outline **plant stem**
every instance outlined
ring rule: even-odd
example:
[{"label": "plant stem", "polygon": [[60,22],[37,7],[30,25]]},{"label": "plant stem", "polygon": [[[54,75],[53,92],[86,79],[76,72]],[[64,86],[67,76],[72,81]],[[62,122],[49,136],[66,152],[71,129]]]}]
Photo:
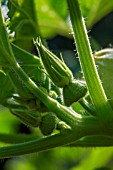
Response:
[{"label": "plant stem", "polygon": [[97,113],[97,116],[102,123],[105,122],[112,121],[113,119],[113,112],[108,102],[100,80],[99,77],[94,60],[87,33],[84,21],[82,17],[82,16],[79,5],[78,0],[67,0],[70,14],[70,16],[73,28],[75,41],[76,43],[78,53],[80,61],[80,62],[84,75],[88,88],[91,98]]},{"label": "plant stem", "polygon": [[31,80],[21,68],[17,63],[15,66],[13,66],[14,71],[19,75],[21,79],[25,84],[28,89],[38,98],[53,112],[62,120],[66,122],[66,123],[72,127],[74,127],[77,120],[81,119],[83,117],[81,116],[75,112],[72,111],[59,103],[55,100],[50,97],[46,94]]},{"label": "plant stem", "polygon": [[5,146],[0,148],[0,158],[6,158],[14,156],[22,155],[31,153],[43,151],[54,148],[60,146],[68,145],[76,141],[85,135],[90,135],[101,134],[100,128],[97,124],[97,126],[95,126],[96,123],[93,119],[92,124],[93,122],[93,127],[91,124],[85,128],[84,126],[86,122],[84,122],[80,123],[80,126],[76,127],[77,128],[72,131],[73,130],[68,130],[66,133],[62,134],[58,134],[54,135],[44,138],[38,140],[34,140],[23,143],[17,144],[15,144],[11,146]]},{"label": "plant stem", "polygon": [[72,141],[79,138],[77,134],[76,137],[69,133],[68,135],[63,135],[59,134],[48,137],[38,140],[31,141],[23,143],[17,144],[11,145],[13,146],[5,146],[0,148],[0,158],[5,158],[21,155],[32,153],[36,152],[43,151],[56,147],[66,144],[72,143],[70,142]]},{"label": "plant stem", "polygon": [[80,105],[88,112],[90,112],[88,113],[94,116],[96,115],[96,111],[95,110],[85,99],[81,99],[79,102]]},{"label": "plant stem", "polygon": [[69,147],[102,147],[109,146],[113,146],[113,138],[112,137],[102,136],[89,136],[87,137],[81,138],[81,139],[69,145]]},{"label": "plant stem", "polygon": [[11,144],[13,144],[25,142],[38,139],[40,138],[36,135],[30,135],[16,134],[8,134],[0,133],[0,142]]}]

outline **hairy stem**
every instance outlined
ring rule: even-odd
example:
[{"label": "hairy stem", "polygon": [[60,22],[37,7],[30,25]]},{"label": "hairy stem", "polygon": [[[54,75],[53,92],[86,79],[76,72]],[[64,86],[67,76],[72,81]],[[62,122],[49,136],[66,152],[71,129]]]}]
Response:
[{"label": "hairy stem", "polygon": [[36,135],[32,135],[18,134],[8,134],[0,133],[0,142],[11,144],[13,144],[25,142],[37,139],[38,139],[40,138]]},{"label": "hairy stem", "polygon": [[104,136],[87,136],[89,137],[84,137],[77,141],[69,145],[69,147],[102,147],[109,146],[113,146],[113,138],[112,137]]},{"label": "hairy stem", "polygon": [[95,126],[95,121],[93,121],[94,126],[90,126],[90,125],[85,129],[83,124],[85,123],[83,122],[82,121],[81,126],[76,127],[76,129],[67,131],[63,134],[58,134],[43,138],[38,140],[34,140],[23,143],[15,144],[11,146],[5,146],[0,148],[0,158],[4,158],[9,157],[22,155],[31,153],[43,151],[54,148],[60,146],[68,145],[76,141],[85,135],[93,135],[101,133],[99,126]]},{"label": "hairy stem", "polygon": [[80,61],[80,62],[84,75],[88,88],[89,92],[93,102],[94,106],[96,110],[97,116],[101,122],[107,122],[113,119],[113,112],[108,102],[99,77],[94,60],[87,33],[84,21],[81,13],[80,8],[78,1],[79,0],[67,0],[70,14],[70,16],[73,28],[75,41],[76,43],[78,53]]}]

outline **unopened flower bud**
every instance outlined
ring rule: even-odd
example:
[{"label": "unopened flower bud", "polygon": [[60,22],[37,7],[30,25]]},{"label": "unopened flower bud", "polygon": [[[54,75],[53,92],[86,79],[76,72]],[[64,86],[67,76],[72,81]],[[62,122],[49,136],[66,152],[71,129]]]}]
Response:
[{"label": "unopened flower bud", "polygon": [[42,117],[42,119],[39,127],[43,135],[47,136],[51,134],[56,128],[57,123],[57,119],[55,115],[51,112],[46,112]]},{"label": "unopened flower bud", "polygon": [[38,127],[41,121],[41,114],[39,112],[29,111],[24,109],[22,110],[14,109],[10,111],[12,112],[11,113],[20,119],[20,121],[21,121],[28,126],[33,127]]},{"label": "unopened flower bud", "polygon": [[77,80],[75,80],[68,85],[63,88],[63,93],[64,103],[66,106],[70,106],[71,105],[75,102],[76,102],[82,98],[86,95],[87,89],[86,85],[83,81]]},{"label": "unopened flower bud", "polygon": [[43,46],[40,39],[38,40],[40,41],[36,41],[35,44],[38,49],[40,57],[41,57],[43,63],[46,70],[54,84],[58,86],[59,87],[64,87],[64,86],[69,84],[72,80],[73,77],[72,73],[63,61],[62,61],[55,55]]}]

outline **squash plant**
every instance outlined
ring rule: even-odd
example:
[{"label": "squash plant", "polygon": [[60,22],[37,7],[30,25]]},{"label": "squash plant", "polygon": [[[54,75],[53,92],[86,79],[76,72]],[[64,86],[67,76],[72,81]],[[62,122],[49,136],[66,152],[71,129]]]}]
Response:
[{"label": "squash plant", "polygon": [[[40,23],[44,23],[44,19],[37,21],[35,15],[32,10],[30,15],[34,15],[33,21],[27,14],[27,12],[23,12],[23,8],[25,4],[21,4],[22,1],[8,0],[9,11],[9,15],[12,22],[10,24],[4,20],[1,8],[0,9],[0,80],[1,78],[0,86],[0,104],[8,108],[10,112],[26,125],[35,128],[39,128],[43,135],[42,137],[38,137],[37,135],[28,137],[9,134],[0,134],[0,140],[7,143],[10,143],[10,146],[6,146],[0,147],[0,158],[5,158],[43,151],[60,146],[70,146],[74,147],[79,146],[113,146],[113,110],[112,73],[112,65],[113,51],[112,49],[108,49],[98,52],[93,55],[84,21],[78,0],[67,0],[67,4],[69,11],[71,23],[72,23],[73,35],[76,45],[80,63],[83,74],[83,79],[76,79],[61,57],[61,60],[49,50],[46,42],[42,35],[44,30],[41,28]],[[34,40],[33,41],[38,53],[38,57],[26,51],[25,37],[22,39],[18,39],[21,37],[21,33],[27,33],[27,27],[32,29],[28,31],[33,31]],[[66,25],[62,26],[63,22],[61,18],[65,16],[61,11],[60,23],[62,27],[62,34],[68,34],[69,29]],[[85,114],[78,112],[73,108],[74,103],[79,103],[84,108]],[[16,43],[13,43],[10,34],[7,30],[7,25],[11,25],[8,28],[12,31],[15,27]],[[18,46],[20,41],[23,41],[24,49]],[[29,1],[29,7],[33,6],[35,8],[34,2]],[[30,40],[28,46],[30,49],[33,45]],[[38,25],[38,31],[34,26],[34,21]],[[26,26],[26,32],[22,32],[24,27]],[[90,27],[93,22],[92,20],[88,25]],[[17,24],[19,19],[21,19],[21,23]],[[30,23],[33,27],[28,27]],[[47,30],[49,35],[51,30]],[[20,5],[21,8],[15,8]],[[26,20],[22,19],[26,16]],[[28,24],[23,25],[24,22]],[[55,30],[51,33],[54,34]],[[40,11],[38,15],[41,15]],[[23,2],[27,3],[26,0]],[[27,22],[30,20],[31,23]]]}]

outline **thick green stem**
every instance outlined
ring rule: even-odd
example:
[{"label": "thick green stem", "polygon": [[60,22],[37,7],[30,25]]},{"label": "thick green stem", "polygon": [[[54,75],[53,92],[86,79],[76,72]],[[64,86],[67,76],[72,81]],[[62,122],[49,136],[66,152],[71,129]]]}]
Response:
[{"label": "thick green stem", "polygon": [[37,140],[33,140],[28,142],[17,144],[10,146],[1,147],[0,150],[0,158],[12,157],[15,156],[27,154],[37,152],[43,151],[54,148],[60,146],[68,145],[76,141],[85,135],[90,135],[101,134],[101,132],[99,126],[95,126],[95,122],[96,123],[93,119],[92,124],[93,122],[93,126],[91,126],[89,125],[85,130],[84,123],[85,122],[80,122],[81,126],[75,127],[77,128],[72,131],[73,130],[69,130],[65,132],[63,133],[65,134],[58,134],[54,135],[44,138]]},{"label": "thick green stem", "polygon": [[107,122],[113,119],[113,112],[108,102],[105,94],[100,80],[98,74],[92,53],[92,52],[89,41],[85,25],[80,9],[79,5],[78,0],[67,0],[70,14],[70,16],[73,28],[75,41],[76,43],[78,53],[80,61],[80,62],[84,75],[88,88],[90,94],[94,105],[97,112],[97,116],[101,122]]},{"label": "thick green stem", "polygon": [[[74,142],[70,144],[65,146],[74,147],[98,147],[109,146],[113,146],[113,139],[112,137],[104,136],[86,136],[88,137],[84,137],[80,139],[75,142]],[[16,144],[23,143],[35,140],[39,140],[41,138],[36,135],[31,135],[15,134],[8,134],[0,133],[0,142],[11,144]]]},{"label": "thick green stem", "polygon": [[31,141],[20,144],[16,144],[11,146],[8,146],[0,148],[0,158],[5,158],[22,155],[36,152],[44,151],[52,148],[57,147],[62,145],[72,143],[70,142],[74,140],[74,138],[76,139],[80,138],[77,136],[76,138],[71,134],[67,135],[66,133],[66,135],[62,135],[58,134],[59,135],[56,135],[48,137],[38,140]]},{"label": "thick green stem", "polygon": [[[77,125],[76,123],[76,128],[72,130],[68,129],[68,130],[63,132],[60,134],[58,134],[43,138],[38,140],[34,140],[23,143],[16,144],[11,146],[7,146],[0,148],[0,158],[4,158],[9,157],[22,155],[32,153],[39,152],[54,148],[60,146],[68,146],[66,145],[75,146],[73,145],[78,146],[88,146],[86,142],[87,141],[89,141],[89,146],[91,146],[93,137],[90,138],[83,141],[82,143],[82,137],[87,136],[93,136],[97,135],[101,136],[104,135],[103,132],[103,131],[99,125],[98,124],[96,120],[90,117],[87,118],[89,119],[85,119],[81,120]],[[107,141],[105,142],[106,146],[109,139],[110,139],[109,146],[110,144],[111,146],[112,138],[109,137],[111,136],[109,135],[113,134],[112,129],[109,134],[109,132],[104,132],[107,136],[101,138]],[[97,145],[99,144],[97,140],[97,138],[95,138],[96,143]],[[99,138],[102,144],[102,141],[100,136]],[[89,124],[88,125],[88,126],[85,125]]]},{"label": "thick green stem", "polygon": [[33,140],[34,140],[41,138],[36,135],[32,135],[18,134],[8,134],[0,133],[0,142],[11,144],[22,143]]},{"label": "thick green stem", "polygon": [[102,147],[109,146],[113,146],[113,138],[112,137],[102,136],[87,136],[89,137],[84,137],[77,141],[67,146],[72,147]]}]

